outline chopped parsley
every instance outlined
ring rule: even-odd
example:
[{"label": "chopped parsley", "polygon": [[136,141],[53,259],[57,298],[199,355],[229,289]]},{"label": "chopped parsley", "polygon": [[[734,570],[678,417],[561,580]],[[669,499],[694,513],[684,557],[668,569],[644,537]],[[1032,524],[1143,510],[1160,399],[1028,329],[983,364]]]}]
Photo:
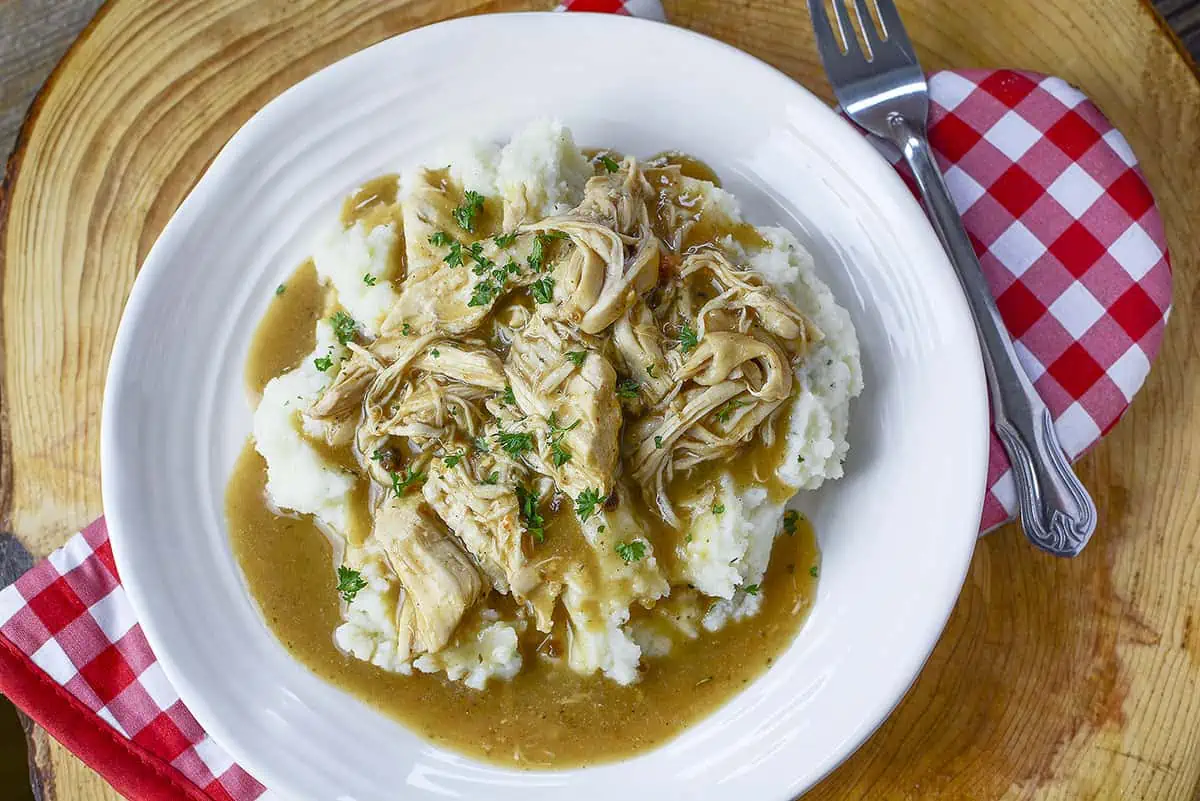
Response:
[{"label": "chopped parsley", "polygon": [[615,173],[620,169],[620,165],[617,161],[606,154],[598,156],[599,163],[600,162],[608,173]]},{"label": "chopped parsley", "polygon": [[632,379],[625,379],[617,383],[616,390],[617,396],[621,398],[635,399],[639,397],[640,388],[640,384],[636,381]]},{"label": "chopped parsley", "polygon": [[494,471],[483,479],[482,483],[486,485],[495,485],[498,483],[499,475],[498,471]]},{"label": "chopped parsley", "polygon": [[463,265],[463,255],[461,243],[455,241],[451,242],[449,251],[443,260],[449,267],[458,267]]},{"label": "chopped parsley", "polygon": [[435,348],[431,350],[431,356],[435,359],[439,358],[441,352],[437,349]]},{"label": "chopped parsley", "polygon": [[506,384],[505,388],[501,396],[502,401],[506,404],[516,406],[517,402],[511,385]]},{"label": "chopped parsley", "polygon": [[439,247],[449,246],[452,240],[444,231],[438,231],[431,235],[427,240],[433,245]]},{"label": "chopped parsley", "polygon": [[572,455],[568,449],[560,442],[566,433],[577,427],[581,423],[578,419],[566,427],[562,427],[557,420],[556,413],[552,412],[547,420],[549,427],[549,434],[547,440],[550,447],[552,463],[557,467],[561,467],[571,459]]},{"label": "chopped parsley", "polygon": [[757,595],[760,590],[760,584],[749,584],[751,585],[746,585],[742,588],[744,592],[750,595]]},{"label": "chopped parsley", "polygon": [[325,356],[314,359],[314,365],[318,371],[323,372],[329,370],[332,365],[333,361],[331,353],[330,353]]},{"label": "chopped parsley", "polygon": [[464,195],[464,202],[454,209],[452,213],[454,218],[461,228],[472,234],[475,230],[476,217],[483,211],[484,197],[479,193],[469,189]]},{"label": "chopped parsley", "polygon": [[645,543],[640,540],[633,540],[629,542],[619,543],[615,544],[615,551],[627,564],[638,561],[644,558],[645,554]]},{"label": "chopped parsley", "polygon": [[540,511],[537,495],[523,486],[518,484],[516,491],[518,501],[520,518],[525,528],[530,534],[535,543],[543,543],[545,536],[545,520]]},{"label": "chopped parsley", "polygon": [[463,450],[458,451],[458,452],[444,456],[443,459],[444,465],[448,468],[452,468],[459,464],[465,454]]},{"label": "chopped parsley", "polygon": [[489,280],[484,280],[475,286],[472,296],[468,303],[468,307],[474,307],[485,306],[492,302],[498,295],[500,290]]},{"label": "chopped parsley", "polygon": [[799,514],[794,510],[789,510],[785,512],[783,519],[783,530],[788,536],[795,535],[799,521]]},{"label": "chopped parsley", "polygon": [[493,241],[497,247],[502,249],[510,247],[517,239],[517,232],[511,232],[513,233],[497,235],[493,237]]},{"label": "chopped parsley", "polygon": [[411,332],[411,325],[407,322],[402,325],[401,331],[401,336],[409,336]]},{"label": "chopped parsley", "polygon": [[531,434],[523,432],[504,432],[500,431],[494,437],[500,446],[512,459],[516,460],[533,449],[533,439]]},{"label": "chopped parsley", "polygon": [[336,337],[340,343],[344,345],[353,340],[356,336],[358,327],[356,321],[348,314],[344,311],[338,310],[330,319]]},{"label": "chopped parsley", "polygon": [[685,354],[697,347],[698,343],[698,337],[696,333],[686,321],[680,327],[677,338],[680,344],[681,352]]},{"label": "chopped parsley", "polygon": [[474,442],[474,446],[477,451],[485,454],[490,452],[487,444],[487,440],[485,436],[481,435],[475,438]]},{"label": "chopped parsley", "polygon": [[359,571],[343,566],[337,567],[337,574],[338,582],[336,590],[347,604],[352,603],[357,594],[368,586],[368,582],[364,579]]},{"label": "chopped parsley", "polygon": [[567,235],[559,231],[551,231],[537,234],[528,258],[528,262],[531,269],[535,272],[541,272],[545,265],[545,245],[549,242],[558,239],[566,238]]},{"label": "chopped parsley", "polygon": [[604,533],[606,529],[606,525],[600,524],[597,529],[598,533]]},{"label": "chopped parsley", "polygon": [[370,458],[375,461],[379,461],[390,456],[391,455],[389,449],[381,447],[374,449]]},{"label": "chopped parsley", "polygon": [[286,290],[286,285],[281,283],[276,287],[275,292],[276,296],[282,295]]},{"label": "chopped parsley", "polygon": [[378,280],[376,276],[370,273],[364,274],[362,279],[365,285],[372,287],[376,286]]},{"label": "chopped parsley", "polygon": [[582,365],[586,358],[586,351],[576,351],[574,352],[569,352],[565,354],[567,359],[577,366],[582,366]]},{"label": "chopped parsley", "polygon": [[586,522],[592,515],[596,513],[596,507],[604,503],[606,498],[601,496],[598,489],[586,489],[579,494],[575,501],[576,512],[582,522]]},{"label": "chopped parsley", "polygon": [[712,508],[713,514],[718,515],[725,513],[725,506],[720,503],[715,503]]},{"label": "chopped parsley", "polygon": [[536,281],[531,284],[531,292],[536,301],[541,304],[550,303],[553,295],[554,281],[552,277],[547,276]]},{"label": "chopped parsley", "polygon": [[646,363],[645,368],[646,372],[649,377],[654,378],[654,371],[656,367],[654,363]]},{"label": "chopped parsley", "polygon": [[404,474],[393,472],[389,473],[392,483],[392,491],[396,497],[400,497],[412,487],[422,481],[426,478],[426,474],[422,472],[418,472],[415,468],[410,466]]},{"label": "chopped parsley", "polygon": [[471,257],[476,260],[476,265],[472,269],[475,274],[482,277],[487,276],[475,286],[472,297],[468,303],[469,306],[483,306],[488,304],[501,293],[509,276],[519,273],[520,269],[516,262],[511,259],[502,267],[497,267],[491,260],[481,257],[477,258],[473,252]]},{"label": "chopped parsley", "polygon": [[819,576],[819,567],[816,565],[812,565],[809,570],[810,576],[815,578]]},{"label": "chopped parsley", "polygon": [[736,409],[747,405],[747,402],[731,399],[725,403],[722,407],[718,409],[715,415],[718,421],[722,423],[728,422],[732,414]]},{"label": "chopped parsley", "polygon": [[663,448],[663,440],[662,436],[656,435],[654,439],[656,449],[660,449]]}]

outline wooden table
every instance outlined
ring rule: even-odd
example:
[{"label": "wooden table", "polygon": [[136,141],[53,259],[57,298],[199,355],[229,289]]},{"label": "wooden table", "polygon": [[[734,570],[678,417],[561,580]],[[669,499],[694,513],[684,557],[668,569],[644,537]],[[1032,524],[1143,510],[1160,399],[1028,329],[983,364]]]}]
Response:
[{"label": "wooden table", "polygon": [[[879,733],[809,797],[821,799],[1200,799],[1200,366],[1200,329],[1194,316],[1200,301],[1200,81],[1161,19],[1139,0],[901,0],[902,9],[925,66],[1018,66],[1054,73],[1084,88],[1127,135],[1161,204],[1172,248],[1177,300],[1159,364],[1129,414],[1079,468],[1097,497],[1102,527],[1084,556],[1068,563],[1036,553],[1011,526],[982,541],[955,613],[920,679]],[[3,384],[0,388],[0,532],[0,582],[100,513],[97,430],[104,366],[129,284],[149,245],[218,147],[264,102],[305,75],[369,43],[441,17],[534,7],[536,0],[189,0],[111,0],[68,56],[39,100],[11,165],[0,210],[0,265],[3,269]],[[0,0],[0,154],[6,151],[33,92],[100,3],[95,0]],[[827,95],[801,0],[667,0],[671,20],[738,45]],[[97,776],[39,731],[31,739],[35,775],[45,800],[98,801],[116,796]],[[1157,0],[1184,40],[1200,48],[1200,0]]]}]

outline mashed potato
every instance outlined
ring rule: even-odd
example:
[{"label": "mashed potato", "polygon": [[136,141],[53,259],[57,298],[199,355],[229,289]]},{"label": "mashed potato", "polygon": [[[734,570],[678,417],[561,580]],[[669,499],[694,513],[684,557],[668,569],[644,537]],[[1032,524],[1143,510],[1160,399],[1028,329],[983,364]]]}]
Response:
[{"label": "mashed potato", "polygon": [[[663,630],[630,624],[631,605],[661,603],[675,632],[692,638],[758,612],[763,596],[758,592],[784,513],[784,505],[771,502],[765,489],[738,490],[728,474],[704,506],[693,511],[688,538],[674,556],[681,583],[689,583],[696,591],[671,596],[650,544],[652,538],[623,507],[604,510],[582,526],[583,533],[606,559],[600,565],[626,589],[603,603],[594,602],[590,587],[568,578],[561,598],[570,618],[569,668],[584,674],[600,672],[621,685],[636,681],[640,660],[669,653],[672,640]],[[785,294],[823,334],[794,370],[797,382],[778,479],[799,490],[810,490],[842,475],[851,400],[863,389],[858,343],[849,316],[816,274],[812,258],[789,231],[779,228],[758,228],[766,246],[748,251],[727,241],[731,256],[755,269],[772,287]],[[255,445],[268,464],[268,498],[278,508],[315,516],[333,535],[347,535],[355,478],[323,457],[310,439],[330,433],[301,413],[325,391],[348,353],[326,321],[317,323],[317,347],[297,368],[269,382],[254,417]],[[381,554],[351,549],[350,557],[365,584],[348,601],[334,640],[344,652],[392,672],[439,672],[474,689],[517,674],[523,664],[518,639],[527,622],[486,611],[472,631],[458,631],[455,644],[433,653],[414,653],[396,627],[404,590]],[[533,219],[566,212],[580,203],[593,168],[567,130],[558,122],[538,121],[519,131],[505,147],[475,141],[443,154],[434,164],[450,164],[450,176],[468,190],[504,199],[506,216]],[[317,237],[312,255],[320,278],[336,292],[338,301],[370,337],[378,333],[400,292],[392,271],[405,237],[392,223],[367,229],[361,222],[348,227],[334,223]],[[696,204],[739,224],[742,219],[735,197],[707,182],[692,182]],[[632,563],[614,556],[613,543],[644,548],[645,556]],[[401,178],[401,203],[411,202],[406,193],[420,182],[411,170]],[[320,370],[315,363],[325,356],[335,368]]]}]

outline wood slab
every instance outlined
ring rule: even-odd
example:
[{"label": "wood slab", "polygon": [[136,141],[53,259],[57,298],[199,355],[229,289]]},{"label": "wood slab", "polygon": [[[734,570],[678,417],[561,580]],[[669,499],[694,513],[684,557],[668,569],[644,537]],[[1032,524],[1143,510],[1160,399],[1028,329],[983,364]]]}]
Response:
[{"label": "wood slab", "polygon": [[[1190,63],[1148,4],[1134,0],[901,0],[902,11],[925,67],[1014,66],[1057,74],[1087,91],[1123,132],[1137,153],[1164,214],[1175,272],[1175,305],[1160,360],[1126,418],[1079,466],[1098,501],[1101,528],[1085,554],[1075,561],[1055,560],[1030,548],[1011,525],[981,541],[960,601],[927,667],[894,714],[860,751],[808,796],[814,799],[1195,799],[1200,786],[1200,328],[1195,317],[1200,298],[1200,85]],[[0,530],[13,531],[35,555],[45,555],[100,512],[99,415],[106,364],[118,320],[138,265],[166,221],[225,140],[270,98],[315,70],[378,40],[435,20],[467,14],[546,7],[522,0],[374,0],[197,0],[187,3],[110,0],[64,59],[35,104],[12,159],[0,210],[0,267],[2,271],[3,384],[0,393]],[[667,0],[673,22],[725,40],[771,63],[828,98],[802,0]],[[38,756],[48,799],[99,801],[116,795],[56,744],[41,741]]]}]

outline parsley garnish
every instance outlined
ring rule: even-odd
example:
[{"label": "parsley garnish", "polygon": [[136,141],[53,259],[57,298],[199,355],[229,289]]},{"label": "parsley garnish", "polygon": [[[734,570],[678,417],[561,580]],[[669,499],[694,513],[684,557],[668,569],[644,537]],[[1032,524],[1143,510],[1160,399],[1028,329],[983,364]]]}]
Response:
[{"label": "parsley garnish", "polygon": [[654,377],[654,371],[656,366],[652,363],[645,364],[645,369],[648,376],[652,378]]},{"label": "parsley garnish", "polygon": [[654,439],[656,449],[660,449],[663,448],[663,440],[662,436],[656,435]]},{"label": "parsley garnish", "polygon": [[449,251],[443,260],[449,267],[457,267],[463,265],[463,255],[461,243],[455,241],[451,242]]},{"label": "parsley garnish", "polygon": [[474,446],[477,451],[485,454],[490,452],[487,443],[486,437],[482,435],[479,436],[474,439]]},{"label": "parsley garnish", "polygon": [[453,210],[452,214],[460,227],[469,232],[473,233],[475,229],[475,218],[483,210],[484,197],[478,192],[468,190],[464,195],[464,202]]},{"label": "parsley garnish", "polygon": [[494,437],[500,446],[512,459],[517,460],[525,453],[533,450],[533,439],[531,434],[523,432],[498,432]]},{"label": "parsley garnish", "polygon": [[575,352],[569,352],[565,354],[566,358],[577,366],[582,366],[582,365],[586,358],[586,351],[577,351]]},{"label": "parsley garnish", "polygon": [[760,590],[760,584],[749,584],[751,585],[746,585],[742,588],[744,592],[750,595],[757,595]]},{"label": "parsley garnish", "polygon": [[340,343],[344,345],[353,340],[357,333],[357,324],[353,318],[344,311],[338,310],[330,319],[336,337]]},{"label": "parsley garnish", "polygon": [[809,570],[809,575],[815,578],[819,576],[819,569],[817,565],[812,565]]},{"label": "parsley garnish", "polygon": [[314,364],[317,370],[321,372],[325,372],[331,367],[333,362],[331,353],[325,356],[314,359]]},{"label": "parsley garnish", "polygon": [[486,485],[496,485],[498,482],[499,475],[498,471],[494,471],[481,481]]},{"label": "parsley garnish", "polygon": [[696,333],[686,322],[681,325],[678,335],[678,339],[681,351],[686,354],[696,347],[698,343],[698,338]]},{"label": "parsley garnish", "polygon": [[357,594],[368,586],[368,582],[364,579],[359,571],[340,565],[337,569],[338,584],[336,590],[347,604],[352,603]]},{"label": "parsley garnish", "polygon": [[520,271],[519,266],[511,258],[503,267],[497,268],[491,260],[483,258],[477,258],[472,254],[477,263],[472,269],[475,274],[482,277],[490,271],[490,277],[486,278],[475,286],[473,295],[468,304],[470,306],[480,306],[487,305],[500,294],[510,274],[515,275]]},{"label": "parsley garnish", "polygon": [[531,292],[538,303],[550,303],[552,299],[554,284],[554,279],[548,276],[531,283]]},{"label": "parsley garnish", "polygon": [[444,247],[450,244],[452,240],[445,232],[439,231],[431,235],[427,240],[433,245],[439,247]]},{"label": "parsley garnish", "polygon": [[435,359],[439,358],[441,352],[437,349],[435,348],[431,350],[431,356]]},{"label": "parsley garnish", "polygon": [[276,287],[275,292],[276,296],[282,295],[286,290],[286,285],[281,283]]},{"label": "parsley garnish", "polygon": [[783,531],[790,536],[795,534],[799,520],[799,514],[794,510],[787,510],[783,517]]},{"label": "parsley garnish", "polygon": [[597,157],[608,173],[614,173],[618,171],[621,165],[615,160],[606,154]]},{"label": "parsley garnish", "polygon": [[712,508],[713,514],[718,515],[723,514],[725,510],[725,506],[720,503],[715,503]]},{"label": "parsley garnish", "polygon": [[465,452],[460,450],[456,453],[450,454],[443,457],[443,462],[447,468],[453,468],[460,462],[465,454]]},{"label": "parsley garnish", "polygon": [[582,522],[586,522],[596,511],[597,506],[603,504],[606,498],[601,496],[598,489],[586,489],[576,497],[575,505],[577,514]]},{"label": "parsley garnish", "polygon": [[528,259],[529,265],[534,272],[541,272],[544,267],[544,249],[546,244],[551,241],[558,239],[566,238],[567,235],[559,231],[551,231],[537,234]]},{"label": "parsley garnish", "polygon": [[468,307],[475,307],[488,305],[498,296],[500,289],[489,280],[484,280],[475,286],[472,296],[468,303]]},{"label": "parsley garnish", "polygon": [[540,543],[544,541],[544,534],[545,520],[540,511],[536,494],[528,490],[523,485],[517,485],[516,492],[519,508],[519,514],[523,524],[535,543]]},{"label": "parsley garnish", "polygon": [[640,385],[638,382],[632,379],[625,379],[617,383],[616,392],[617,396],[623,398],[635,399],[639,397]]},{"label": "parsley garnish", "polygon": [[627,564],[641,560],[645,555],[645,543],[640,540],[634,540],[626,543],[617,543],[615,546],[615,551]]},{"label": "parsley garnish", "polygon": [[550,446],[552,462],[556,467],[560,467],[571,460],[571,452],[560,442],[566,433],[577,427],[581,421],[577,420],[564,428],[559,425],[556,414],[552,411],[547,421],[549,426],[549,435],[547,439]]},{"label": "parsley garnish", "polygon": [[722,423],[728,422],[733,412],[738,408],[747,405],[746,402],[733,399],[724,404],[716,413],[717,420]]},{"label": "parsley garnish", "polygon": [[513,244],[517,238],[517,232],[511,232],[513,233],[497,235],[492,238],[497,247],[502,249],[507,248]]},{"label": "parsley garnish", "polygon": [[365,273],[362,279],[364,283],[369,287],[374,287],[377,283],[377,277],[370,273]]},{"label": "parsley garnish", "polygon": [[389,450],[382,447],[374,449],[371,455],[371,459],[377,461],[387,458],[390,454]]},{"label": "parsley garnish", "polygon": [[[483,247],[481,243],[477,242],[470,244],[467,248],[467,254],[477,264],[473,269],[477,275],[483,275],[495,264],[490,260],[483,256]],[[478,269],[482,267],[482,272]]]},{"label": "parsley garnish", "polygon": [[401,334],[403,336],[409,336],[411,332],[411,325],[407,322],[402,325]]},{"label": "parsley garnish", "polygon": [[506,384],[506,385],[501,397],[502,401],[506,404],[516,406],[517,402],[511,385]]},{"label": "parsley garnish", "polygon": [[561,467],[571,459],[572,455],[568,449],[559,442],[554,442],[550,445],[552,461],[556,467]]},{"label": "parsley garnish", "polygon": [[393,472],[389,473],[392,483],[392,491],[396,497],[401,496],[413,486],[426,478],[426,474],[422,472],[417,472],[415,468],[410,466],[403,475]]},{"label": "parsley garnish", "polygon": [[535,272],[541,272],[544,265],[544,242],[540,234],[536,236],[527,261],[531,269]]}]

